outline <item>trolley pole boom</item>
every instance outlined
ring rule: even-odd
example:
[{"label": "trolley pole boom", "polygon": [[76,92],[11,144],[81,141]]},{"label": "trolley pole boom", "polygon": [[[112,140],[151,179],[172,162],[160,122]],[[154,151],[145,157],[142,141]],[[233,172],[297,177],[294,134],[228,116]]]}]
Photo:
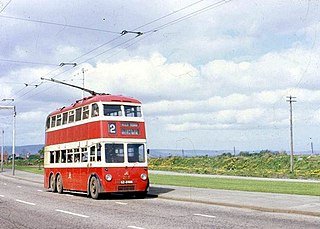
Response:
[{"label": "trolley pole boom", "polygon": [[45,80],[50,81],[52,82],[61,84],[76,88],[87,92],[91,94],[92,95],[105,95],[105,93],[98,93],[92,90],[82,87],[67,83],[51,78],[49,79],[41,77],[41,80]]}]

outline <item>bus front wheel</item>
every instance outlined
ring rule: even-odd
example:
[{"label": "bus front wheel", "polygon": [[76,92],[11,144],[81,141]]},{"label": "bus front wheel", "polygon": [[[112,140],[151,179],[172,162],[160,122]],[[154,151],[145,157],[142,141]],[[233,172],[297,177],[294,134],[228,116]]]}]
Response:
[{"label": "bus front wheel", "polygon": [[90,180],[89,190],[90,194],[90,196],[94,199],[98,199],[99,195],[99,183],[97,178],[96,177],[92,177]]}]

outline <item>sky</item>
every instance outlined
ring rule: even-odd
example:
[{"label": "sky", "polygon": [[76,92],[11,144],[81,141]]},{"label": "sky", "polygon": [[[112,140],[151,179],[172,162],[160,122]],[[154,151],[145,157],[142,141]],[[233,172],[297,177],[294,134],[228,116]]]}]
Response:
[{"label": "sky", "polygon": [[[311,141],[316,151],[320,146],[320,83],[319,78],[320,54],[320,2],[311,0],[278,1],[240,0],[223,1],[215,0],[182,0],[148,1],[144,0],[112,1],[100,0],[94,1],[0,0],[0,106],[15,105],[17,110],[16,123],[16,145],[44,144],[45,121],[48,114],[60,107],[68,105],[81,98],[82,91],[42,80],[41,77],[52,78],[81,86],[84,69],[84,86],[95,91],[133,97],[142,102],[147,129],[148,147],[152,149],[229,150],[269,150],[290,151],[289,104],[286,97],[290,95],[296,97],[293,107],[294,150],[299,151],[310,150]],[[0,110],[0,128],[5,130],[5,143],[11,144],[12,110]],[[76,67],[69,65],[60,66],[61,63],[77,63]],[[14,99],[14,101],[2,101],[2,99]]]}]

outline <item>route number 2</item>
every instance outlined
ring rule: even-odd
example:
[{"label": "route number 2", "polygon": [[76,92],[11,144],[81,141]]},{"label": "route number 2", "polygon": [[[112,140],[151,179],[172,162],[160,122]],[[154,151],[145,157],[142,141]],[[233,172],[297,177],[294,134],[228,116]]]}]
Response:
[{"label": "route number 2", "polygon": [[109,123],[108,125],[109,133],[112,134],[116,134],[116,124],[114,123]]}]

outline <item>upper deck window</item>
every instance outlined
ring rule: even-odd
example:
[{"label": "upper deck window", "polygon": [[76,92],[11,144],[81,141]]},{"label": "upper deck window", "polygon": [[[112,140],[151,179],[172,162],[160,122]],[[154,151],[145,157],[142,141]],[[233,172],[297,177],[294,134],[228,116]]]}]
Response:
[{"label": "upper deck window", "polygon": [[103,106],[104,110],[104,115],[107,116],[122,116],[122,114],[121,105],[108,105],[104,104]]},{"label": "upper deck window", "polygon": [[81,120],[81,110],[83,109],[79,108],[77,109],[76,110],[76,117],[75,121],[77,121]]},{"label": "upper deck window", "polygon": [[63,115],[62,124],[66,124],[67,123],[68,113],[67,112],[63,113]]},{"label": "upper deck window", "polygon": [[93,105],[92,103],[91,117],[94,117],[99,116],[99,109],[98,104],[94,103]]},{"label": "upper deck window", "polygon": [[143,116],[141,114],[141,107],[139,106],[132,106],[126,105],[124,106],[125,116],[128,117],[139,117]]},{"label": "upper deck window", "polygon": [[88,119],[89,117],[89,106],[84,106],[83,109],[83,119]]},{"label": "upper deck window", "polygon": [[56,121],[56,116],[52,116],[54,117],[51,117],[51,127],[55,127]]},{"label": "upper deck window", "polygon": [[57,126],[60,126],[61,124],[62,119],[61,121],[62,118],[60,113],[58,116],[57,114]]},{"label": "upper deck window", "polygon": [[69,111],[69,123],[75,122],[74,121],[74,110],[70,110],[72,111]]},{"label": "upper deck window", "polygon": [[50,117],[48,117],[46,123],[46,127],[47,129],[50,128]]}]

